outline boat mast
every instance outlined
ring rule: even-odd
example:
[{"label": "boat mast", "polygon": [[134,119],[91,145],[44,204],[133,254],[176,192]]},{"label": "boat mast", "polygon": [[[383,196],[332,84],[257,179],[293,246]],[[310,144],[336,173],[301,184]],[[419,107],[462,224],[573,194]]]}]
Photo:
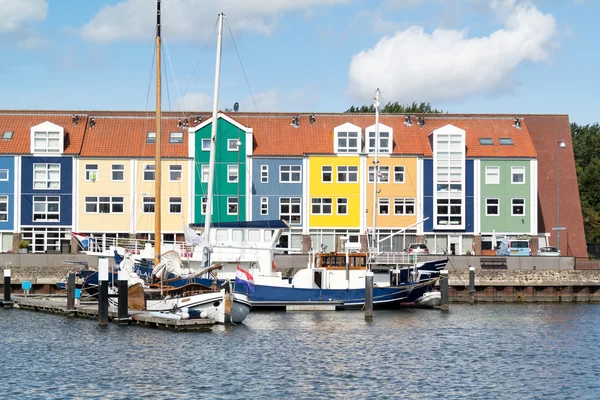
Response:
[{"label": "boat mast", "polygon": [[209,243],[209,238],[212,215],[213,191],[216,157],[216,140],[217,128],[218,108],[219,90],[222,43],[222,35],[224,14],[220,13],[218,17],[218,26],[217,49],[213,104],[211,128],[210,148],[209,169],[207,193],[207,197],[205,217],[205,227],[203,237],[204,243]]},{"label": "boat mast", "polygon": [[376,91],[374,104],[375,108],[376,116],[375,144],[374,149],[374,159],[373,163],[374,167],[373,195],[372,208],[372,225],[371,248],[371,252],[375,252],[377,244],[375,226],[376,228],[377,191],[378,171],[379,132],[379,115],[380,95],[380,91],[378,88]]},{"label": "boat mast", "polygon": [[155,219],[154,248],[155,251],[154,262],[155,266],[160,262],[161,248],[161,0],[157,0],[157,13],[156,36],[156,135],[155,144],[156,148],[155,161]]}]

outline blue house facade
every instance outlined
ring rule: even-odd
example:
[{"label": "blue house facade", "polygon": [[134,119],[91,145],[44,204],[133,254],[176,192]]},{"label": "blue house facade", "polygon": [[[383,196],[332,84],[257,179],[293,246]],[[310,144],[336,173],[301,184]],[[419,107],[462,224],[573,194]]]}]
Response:
[{"label": "blue house facade", "polygon": [[15,160],[14,156],[0,156],[0,252],[7,252],[11,250],[13,246],[13,233],[16,225],[15,216]]}]

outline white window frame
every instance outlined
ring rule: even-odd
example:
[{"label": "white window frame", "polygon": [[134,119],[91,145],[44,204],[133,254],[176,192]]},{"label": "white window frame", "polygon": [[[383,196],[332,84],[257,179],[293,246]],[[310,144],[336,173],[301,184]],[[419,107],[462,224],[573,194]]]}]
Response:
[{"label": "white window frame", "polygon": [[0,198],[0,222],[6,222],[10,219],[8,219],[9,215],[9,199],[7,195],[1,195]]},{"label": "white window frame", "polygon": [[209,165],[207,164],[201,164],[201,183],[208,183],[209,177]]},{"label": "white window frame", "polygon": [[0,169],[0,181],[8,181],[9,179],[9,170],[7,169]]},{"label": "white window frame", "polygon": [[[60,222],[60,196],[33,196],[32,219],[33,222]],[[49,209],[51,204],[55,204],[57,207],[56,211],[50,211]],[[43,205],[45,210],[36,210],[36,205]],[[36,218],[36,214],[41,214],[45,215],[45,218]],[[52,216],[56,216],[56,219],[49,219],[48,216]]]},{"label": "white window frame", "polygon": [[[238,147],[237,145],[238,139],[228,139],[227,142],[227,151],[232,152],[238,151]],[[241,145],[240,146],[241,148]]]},{"label": "white window frame", "polygon": [[[462,198],[438,198],[435,205],[434,204],[436,219],[435,224],[438,226],[451,227],[459,227],[464,225],[464,220],[465,218],[463,210],[466,205]],[[452,207],[460,207],[460,213],[452,213]],[[460,217],[460,220],[455,224],[452,223],[452,217]],[[440,212],[438,207],[444,207],[445,205],[447,208],[447,212]],[[444,220],[448,222],[444,224],[440,222],[440,218],[445,218]],[[447,204],[441,203],[443,201],[447,201]],[[456,205],[456,201],[459,201],[460,203]]]},{"label": "white window frame", "polygon": [[85,164],[85,181],[89,181],[94,182],[98,181],[99,173],[99,168],[98,164]]},{"label": "white window frame", "polygon": [[[207,200],[207,196],[203,196],[201,199],[201,215],[206,215]],[[211,207],[211,215],[214,214],[214,200]]]},{"label": "white window frame", "polygon": [[169,165],[169,181],[172,182],[178,182],[182,181],[182,176],[183,166],[179,164],[171,164],[173,165]]},{"label": "white window frame", "polygon": [[[394,215],[415,215],[415,207],[416,203],[415,198],[394,198],[394,205],[393,203],[394,210]],[[406,212],[411,208],[412,208],[412,212]]]},{"label": "white window frame", "polygon": [[[61,182],[61,165],[57,163],[37,163],[33,165],[33,190],[60,190]],[[45,175],[44,179],[36,179],[36,171],[43,171]],[[50,179],[51,171],[53,175],[57,173],[58,179]],[[36,184],[43,184],[45,187],[36,187]],[[56,185],[55,187],[51,187],[52,185]]]},{"label": "white window frame", "polygon": [[[389,183],[389,173],[390,169],[389,166],[384,166],[380,165],[378,169],[379,177],[378,183]],[[375,166],[369,166],[368,169],[368,183],[375,183],[373,182],[375,171]]]},{"label": "white window frame", "polygon": [[169,141],[169,143],[174,144],[182,144],[184,141],[184,133],[182,132],[170,132]]},{"label": "white window frame", "polygon": [[[511,169],[511,183],[513,184],[517,184],[521,185],[522,184],[526,184],[526,167],[524,166],[512,166]],[[520,182],[515,182],[515,177],[519,175],[522,175],[524,181]]]},{"label": "white window frame", "polygon": [[[156,171],[155,164],[144,164],[143,173],[143,181],[146,182],[150,182],[155,181],[156,175]],[[151,173],[151,179],[147,179],[150,178]]]},{"label": "white window frame", "polygon": [[351,166],[337,166],[337,173],[336,175],[337,179],[337,183],[345,184],[350,183],[358,183],[358,166],[354,166],[350,165]]},{"label": "white window frame", "polygon": [[[390,215],[390,199],[388,198],[378,198],[378,215]],[[381,211],[384,211],[387,207],[387,211],[383,212]]]},{"label": "white window frame", "polygon": [[261,197],[260,200],[260,214],[263,215],[268,215],[268,198],[266,197]]},{"label": "white window frame", "polygon": [[[526,202],[525,198],[512,198],[511,201],[511,216],[517,216],[521,217],[526,216]],[[523,212],[522,214],[518,214],[514,212],[514,207],[516,206],[522,206],[523,210]],[[515,201],[522,201],[522,204],[515,204]]]},{"label": "white window frame", "polygon": [[146,144],[155,144],[156,142],[156,132],[147,132],[146,139]]},{"label": "white window frame", "polygon": [[[500,184],[500,167],[498,166],[486,166],[485,169],[485,183],[488,184]],[[496,175],[496,181],[492,178]]]},{"label": "white window frame", "polygon": [[311,198],[311,215],[332,215],[333,211],[333,198]]},{"label": "white window frame", "polygon": [[[333,166],[328,165],[326,166],[322,166],[321,169],[321,173],[322,183],[333,183]],[[329,177],[328,181],[326,178],[327,174]]]},{"label": "white window frame", "polygon": [[[398,184],[402,184],[405,183],[405,175],[406,171],[405,170],[405,166],[394,166],[394,183]],[[400,177],[401,175],[401,179],[397,179],[399,175]]]},{"label": "white window frame", "polygon": [[[182,197],[169,197],[169,214],[181,214],[183,209],[182,204]],[[178,206],[179,207],[179,211],[173,211],[173,207],[177,207]]]},{"label": "white window frame", "polygon": [[[380,123],[379,142],[379,146],[378,153],[391,153],[392,149],[393,135],[391,129],[386,127],[386,130],[381,130],[382,126]],[[375,145],[376,133],[374,125],[367,133],[367,137],[366,142],[367,153],[375,153]]]},{"label": "white window frame", "polygon": [[268,183],[269,173],[269,166],[264,164],[262,165],[261,166],[261,183]]},{"label": "white window frame", "polygon": [[[120,196],[111,197],[107,196],[86,196],[84,199],[84,212],[87,214],[124,214],[124,197]],[[102,210],[102,206],[108,206],[108,209]],[[121,211],[115,208],[121,205]],[[93,210],[88,209],[88,207],[93,207]]]},{"label": "white window frame", "polygon": [[[301,197],[279,197],[279,219],[286,220],[291,225],[301,225],[302,221],[302,202]],[[286,212],[282,211],[286,206],[289,210]],[[293,211],[297,208],[297,212]]]},{"label": "white window frame", "polygon": [[[114,181],[124,181],[125,168],[125,164],[112,164],[111,171],[111,180]],[[115,179],[115,174],[119,174],[120,173],[121,175],[121,179]]]},{"label": "white window frame", "polygon": [[[155,197],[153,196],[144,196],[143,199],[143,203],[142,208],[143,214],[154,214],[156,209],[155,206]],[[149,210],[151,209],[152,211]]]},{"label": "white window frame", "polygon": [[[485,201],[485,207],[486,207],[485,211],[485,215],[488,216],[500,216],[500,199],[498,198],[486,198]],[[490,213],[490,207],[496,207],[496,213]],[[493,203],[495,200],[495,204]],[[489,202],[491,201],[492,203]]]},{"label": "white window frame", "polygon": [[58,131],[33,131],[33,153],[61,153],[62,132]]},{"label": "white window frame", "polygon": [[[335,136],[336,153],[359,153],[360,151],[361,143],[360,132],[356,131],[338,131]],[[354,141],[356,143],[353,145],[349,144]]]},{"label": "white window frame", "polygon": [[201,140],[201,151],[210,151],[211,143],[211,139],[209,138],[204,138],[202,139]]},{"label": "white window frame", "polygon": [[[227,182],[230,183],[238,183],[239,181],[239,166],[237,165],[228,165],[227,168]],[[238,214],[236,213],[237,214],[232,214],[234,215]]]},{"label": "white window frame", "polygon": [[[279,165],[279,183],[301,183],[302,179],[302,165]],[[297,175],[297,179],[293,179],[295,175]],[[287,175],[287,179],[283,178]]]},{"label": "white window frame", "polygon": [[[339,215],[348,215],[348,198],[337,198],[337,202],[336,207],[338,216]],[[339,211],[341,210],[341,206],[345,208],[345,212],[343,211]]]},{"label": "white window frame", "polygon": [[[227,197],[227,215],[238,215],[239,213],[239,199],[236,197]],[[232,205],[233,206],[235,207],[235,212],[231,211],[231,210]]]}]

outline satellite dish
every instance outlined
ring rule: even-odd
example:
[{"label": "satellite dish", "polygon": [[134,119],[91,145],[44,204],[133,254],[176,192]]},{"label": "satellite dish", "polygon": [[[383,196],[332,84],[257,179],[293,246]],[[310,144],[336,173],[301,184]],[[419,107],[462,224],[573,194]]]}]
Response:
[{"label": "satellite dish", "polygon": [[239,103],[237,102],[235,103],[233,108],[236,113],[239,109]]}]

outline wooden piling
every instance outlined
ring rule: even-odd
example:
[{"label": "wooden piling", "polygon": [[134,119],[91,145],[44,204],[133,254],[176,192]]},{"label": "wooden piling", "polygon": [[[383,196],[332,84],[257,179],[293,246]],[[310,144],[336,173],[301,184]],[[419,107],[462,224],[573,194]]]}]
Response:
[{"label": "wooden piling", "polygon": [[120,274],[118,282],[118,324],[127,324],[129,321],[128,294],[128,283],[127,279],[122,279]]},{"label": "wooden piling", "polygon": [[224,324],[228,325],[232,324],[232,305],[233,301],[232,297],[230,281],[226,281],[224,288]]},{"label": "wooden piling", "polygon": [[471,266],[469,266],[469,302],[474,304],[475,300],[475,268]]},{"label": "wooden piling", "polygon": [[448,272],[447,270],[444,270],[440,271],[440,281],[441,301],[441,305],[440,307],[442,311],[449,311],[449,304],[448,287],[449,289],[448,282]]},{"label": "wooden piling", "polygon": [[13,303],[11,299],[11,270],[9,269],[4,269],[4,299],[2,305],[3,303],[4,308],[13,308]]},{"label": "wooden piling", "polygon": [[67,278],[67,311],[73,311],[75,308],[75,273],[71,272],[69,272]]},{"label": "wooden piling", "polygon": [[98,260],[99,291],[98,296],[98,322],[100,326],[108,326],[108,319],[109,315],[108,310],[108,259],[102,258]]},{"label": "wooden piling", "polygon": [[373,273],[371,270],[367,270],[365,274],[365,319],[373,318]]}]

